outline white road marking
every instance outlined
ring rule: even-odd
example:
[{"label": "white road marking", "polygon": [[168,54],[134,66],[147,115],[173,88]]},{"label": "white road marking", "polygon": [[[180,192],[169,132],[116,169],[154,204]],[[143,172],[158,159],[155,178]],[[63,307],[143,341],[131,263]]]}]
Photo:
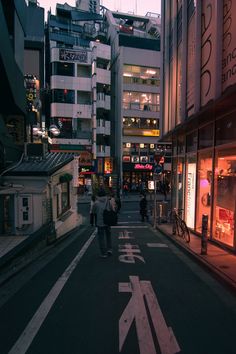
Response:
[{"label": "white road marking", "polygon": [[146,229],[149,227],[144,225],[145,226],[137,226],[139,225],[135,226],[129,226],[125,225],[127,226],[123,225],[125,226],[119,225],[111,227],[114,228],[126,228],[131,229],[129,228],[133,229],[132,228],[136,229],[140,228],[141,229]]},{"label": "white road marking", "polygon": [[163,243],[147,243],[147,246],[151,248],[168,248],[168,245],[167,245]]},{"label": "white road marking", "polygon": [[[149,313],[159,345],[162,354],[175,354],[181,351],[172,330],[173,329],[167,327],[164,317],[162,313],[153,289],[150,281],[139,281],[139,277],[135,276],[129,276],[130,283],[119,283],[119,292],[131,292],[132,294],[131,298],[120,318],[119,323],[119,352],[121,352],[126,338],[132,323],[135,319],[138,340],[139,344],[140,354],[156,354],[155,346],[150,326],[146,309],[146,306],[148,307]],[[145,306],[144,297],[145,297],[147,305]]]},{"label": "white road marking", "polygon": [[[140,221],[121,221],[116,224],[130,224],[132,222],[133,223],[142,224],[142,222]],[[114,227],[116,227],[115,225]]]},{"label": "white road marking", "polygon": [[96,230],[95,230],[79,252],[64,272],[59,278],[43,301],[38,309],[22,333],[14,345],[11,349],[8,354],[25,354],[44,321],[53,305],[60,293],[73,271],[83,256],[93,240],[96,234]]}]

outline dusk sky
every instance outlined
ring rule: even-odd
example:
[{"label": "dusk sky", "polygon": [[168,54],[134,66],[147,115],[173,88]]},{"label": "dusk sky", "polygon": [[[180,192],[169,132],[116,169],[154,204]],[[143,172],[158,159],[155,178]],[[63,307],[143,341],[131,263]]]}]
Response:
[{"label": "dusk sky", "polygon": [[[116,10],[124,12],[130,12],[135,13],[137,7],[137,14],[140,15],[144,15],[148,12],[160,13],[161,11],[161,0],[101,0],[100,3],[104,6],[112,10]],[[45,8],[45,17],[47,17],[46,14],[50,7],[53,14],[55,14],[55,11],[56,3],[64,4],[66,1],[70,6],[75,6],[75,0],[39,0],[39,2],[40,6]]]}]

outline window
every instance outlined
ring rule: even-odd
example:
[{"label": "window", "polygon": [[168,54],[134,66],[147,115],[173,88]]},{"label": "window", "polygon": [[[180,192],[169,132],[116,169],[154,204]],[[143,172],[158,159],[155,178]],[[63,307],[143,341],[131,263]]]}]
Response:
[{"label": "window", "polygon": [[124,91],[123,94],[123,109],[141,110],[157,112],[160,110],[160,95],[158,94],[146,93],[132,91],[132,92],[128,91]]},{"label": "window", "polygon": [[219,145],[228,143],[235,142],[236,130],[236,125],[235,112],[233,112],[233,113],[221,119],[216,121],[216,145]]},{"label": "window", "polygon": [[198,145],[199,149],[207,148],[208,147],[212,147],[213,143],[213,124],[211,123],[199,129],[199,140]]},{"label": "window", "polygon": [[54,89],[50,92],[52,92],[52,102],[61,103],[69,103],[74,104],[75,102],[75,93],[73,90],[63,89]]},{"label": "window", "polygon": [[236,194],[236,148],[232,149],[222,150],[216,152],[215,168],[214,193],[214,207],[213,230],[213,238],[220,242],[228,245],[232,247],[234,246],[234,238],[235,212],[236,204],[235,206]]},{"label": "window", "polygon": [[187,152],[189,152],[196,151],[197,149],[197,131],[195,131],[190,134],[186,136],[186,144]]},{"label": "window", "polygon": [[56,117],[54,119],[53,117],[53,122],[58,126],[60,130],[60,134],[59,137],[62,138],[72,138],[72,118]]},{"label": "window", "polygon": [[124,65],[123,70],[123,82],[126,84],[139,84],[154,85],[159,86],[160,84],[160,68],[146,67],[130,65]]},{"label": "window", "polygon": [[74,65],[73,63],[61,62],[53,62],[52,65],[52,75],[70,76],[74,76]]},{"label": "window", "polygon": [[91,78],[91,67],[89,66],[81,65],[77,65],[77,77],[90,78]]},{"label": "window", "polygon": [[58,185],[58,186],[60,189],[61,193],[57,195],[57,216],[59,216],[62,214],[70,208],[70,182],[64,182]]}]

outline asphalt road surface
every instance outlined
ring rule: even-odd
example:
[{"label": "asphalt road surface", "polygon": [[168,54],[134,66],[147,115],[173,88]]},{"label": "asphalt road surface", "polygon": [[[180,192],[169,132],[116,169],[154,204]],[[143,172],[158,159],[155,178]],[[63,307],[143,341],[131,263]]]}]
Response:
[{"label": "asphalt road surface", "polygon": [[[0,353],[21,354],[119,354],[172,354],[176,353],[193,354],[235,354],[236,299],[204,270],[162,235],[152,229],[151,225],[141,222],[137,203],[123,203],[117,227],[112,228],[113,255],[105,259],[100,258],[95,229],[89,227],[85,228],[51,249],[3,286],[0,290]],[[88,205],[79,207],[85,216],[88,212]]]}]

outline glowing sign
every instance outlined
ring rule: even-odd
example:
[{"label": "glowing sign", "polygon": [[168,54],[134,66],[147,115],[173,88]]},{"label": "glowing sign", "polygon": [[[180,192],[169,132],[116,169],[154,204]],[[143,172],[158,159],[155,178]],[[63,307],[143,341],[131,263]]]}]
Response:
[{"label": "glowing sign", "polygon": [[139,170],[150,170],[150,172],[153,168],[154,167],[150,164],[146,164],[144,165],[142,164],[135,164],[134,169]]}]

